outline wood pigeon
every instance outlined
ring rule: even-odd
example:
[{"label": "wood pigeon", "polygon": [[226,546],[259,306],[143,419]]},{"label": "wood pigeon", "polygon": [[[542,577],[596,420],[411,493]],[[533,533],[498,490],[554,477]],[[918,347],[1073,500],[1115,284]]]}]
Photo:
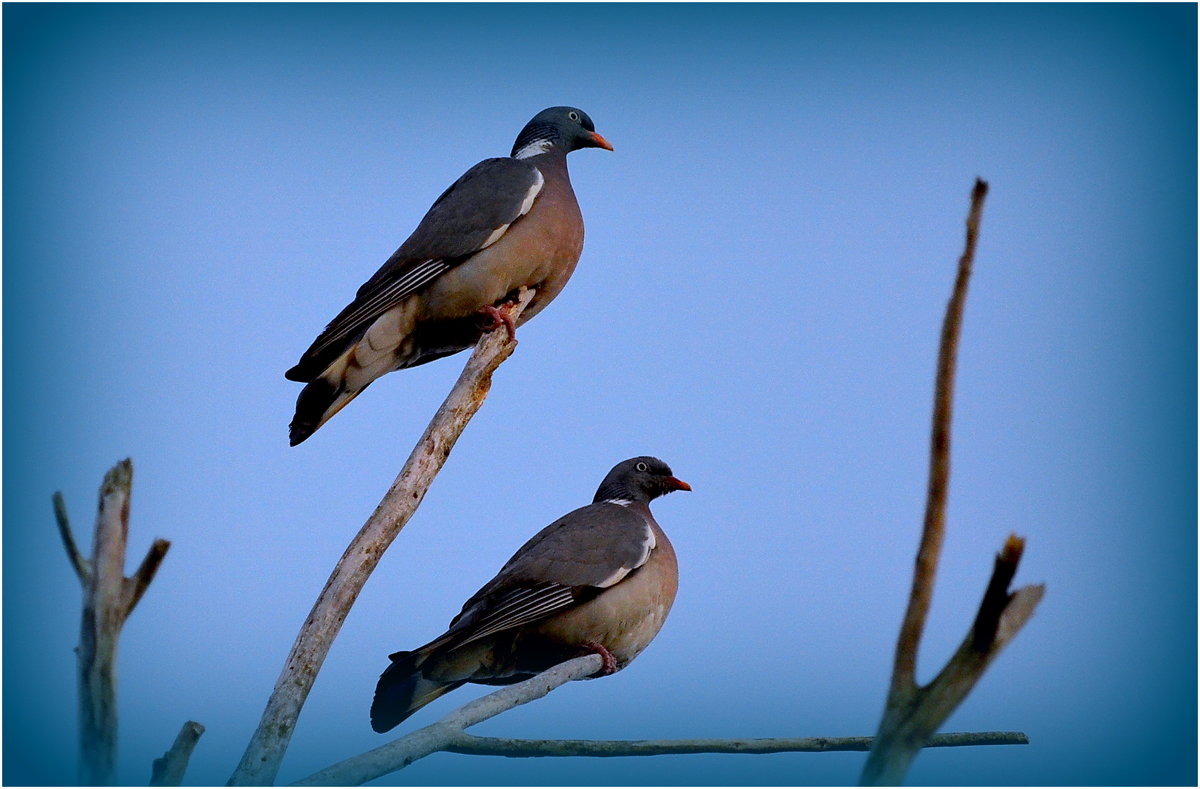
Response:
[{"label": "wood pigeon", "polygon": [[488,158],[471,168],[438,198],[409,238],[358,291],[355,299],[330,322],[285,377],[308,385],[300,392],[290,430],[291,446],[303,441],[380,376],[394,370],[415,366],[471,347],[483,332],[504,324],[512,336],[516,328],[495,309],[524,286],[537,291],[519,319],[520,324],[537,314],[561,291],[574,270],[582,250],[584,231],[581,214],[570,182],[565,157],[569,152],[590,146],[613,150],[585,112],[571,107],[551,107],[537,114],[521,131],[508,158]]},{"label": "wood pigeon", "polygon": [[648,508],[649,501],[676,490],[691,490],[661,459],[643,456],[619,462],[604,478],[591,505],[576,509],[541,530],[512,556],[495,577],[466,602],[445,633],[417,650],[396,652],[378,681],[371,709],[371,728],[380,733],[390,730],[426,704],[467,682],[501,686],[521,681],[570,658],[595,651],[605,660],[601,675],[613,673],[630,663],[658,633],[675,598],[678,577],[675,550]]}]

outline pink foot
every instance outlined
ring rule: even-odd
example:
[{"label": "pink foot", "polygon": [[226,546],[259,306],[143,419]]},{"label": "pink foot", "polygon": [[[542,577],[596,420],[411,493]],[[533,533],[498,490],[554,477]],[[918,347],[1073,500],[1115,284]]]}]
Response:
[{"label": "pink foot", "polygon": [[616,660],[610,651],[604,646],[596,642],[587,641],[580,644],[586,653],[598,654],[602,659],[602,665],[601,669],[595,676],[604,676],[612,674],[616,672],[617,668]]},{"label": "pink foot", "polygon": [[491,332],[503,325],[506,329],[510,340],[515,340],[515,324],[513,320],[506,312],[491,305],[485,305],[476,311],[488,317],[488,323],[483,326],[484,332]]}]

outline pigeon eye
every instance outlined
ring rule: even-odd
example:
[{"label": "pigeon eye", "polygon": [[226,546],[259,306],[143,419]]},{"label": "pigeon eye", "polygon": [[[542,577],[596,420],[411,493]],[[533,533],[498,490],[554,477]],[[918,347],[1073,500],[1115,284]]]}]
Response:
[{"label": "pigeon eye", "polygon": [[578,122],[580,121],[580,117],[578,113],[574,111],[568,112],[568,117],[571,121]]},{"label": "pigeon eye", "polygon": [[643,462],[638,462],[635,467],[638,472],[647,472],[648,468],[647,464]]}]

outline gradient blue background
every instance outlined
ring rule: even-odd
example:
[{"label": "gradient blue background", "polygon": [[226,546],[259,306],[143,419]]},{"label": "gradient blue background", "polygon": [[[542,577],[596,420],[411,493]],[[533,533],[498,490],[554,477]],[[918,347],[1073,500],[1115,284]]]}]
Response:
[{"label": "gradient blue background", "polygon": [[[438,193],[479,158],[505,154],[521,125],[545,105],[583,106],[617,150],[579,152],[569,162],[589,231],[583,258],[565,293],[533,323],[424,502],[364,590],[312,691],[280,777],[284,782],[384,742],[366,723],[371,690],[388,652],[427,641],[529,534],[589,498],[612,463],[638,453],[658,454],[696,489],[655,506],[680,555],[683,579],[673,614],[655,644],[625,673],[574,685],[477,729],[517,736],[624,738],[871,735],[879,718],[922,516],[934,352],[974,176],[992,184],[961,347],[949,529],[920,672],[930,678],[967,630],[996,551],[1010,531],[1029,538],[1018,582],[1047,582],[1042,608],[943,729],[1028,731],[1031,746],[930,751],[917,758],[909,781],[921,784],[1193,784],[1196,779],[1196,8],[1190,5],[950,6],[4,6],[4,783],[72,782],[78,589],[53,527],[49,495],[60,488],[86,542],[101,474],[122,456],[136,461],[130,568],[156,535],[174,542],[158,578],[124,631],[120,652],[121,780],[140,784],[188,717],[207,725],[188,782],[221,785],[240,756],[299,625],[343,547],[375,505],[460,369],[463,356],[385,378],[299,449],[286,446],[296,387],[281,374],[412,228]],[[857,780],[861,753],[523,761],[438,754],[384,781],[416,784],[838,784]],[[484,689],[465,689],[422,711],[408,726],[425,725]]]}]

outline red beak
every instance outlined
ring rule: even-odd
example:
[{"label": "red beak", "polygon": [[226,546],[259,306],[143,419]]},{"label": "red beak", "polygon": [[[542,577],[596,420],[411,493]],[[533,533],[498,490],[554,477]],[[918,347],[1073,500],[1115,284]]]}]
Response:
[{"label": "red beak", "polygon": [[595,132],[591,132],[591,139],[595,146],[605,149],[609,151],[614,151],[613,147],[603,136]]},{"label": "red beak", "polygon": [[692,491],[692,487],[686,482],[675,477],[671,476],[664,479],[665,483],[673,490]]}]

